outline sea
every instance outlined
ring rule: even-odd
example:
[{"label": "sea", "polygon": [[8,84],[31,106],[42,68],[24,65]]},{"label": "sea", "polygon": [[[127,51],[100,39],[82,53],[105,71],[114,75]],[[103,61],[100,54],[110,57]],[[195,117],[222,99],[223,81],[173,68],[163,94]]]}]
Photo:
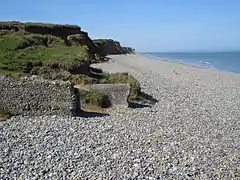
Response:
[{"label": "sea", "polygon": [[199,67],[212,69],[216,69],[229,72],[240,73],[240,51],[238,52],[164,52],[140,53],[142,54],[157,60],[165,60],[179,62]]}]

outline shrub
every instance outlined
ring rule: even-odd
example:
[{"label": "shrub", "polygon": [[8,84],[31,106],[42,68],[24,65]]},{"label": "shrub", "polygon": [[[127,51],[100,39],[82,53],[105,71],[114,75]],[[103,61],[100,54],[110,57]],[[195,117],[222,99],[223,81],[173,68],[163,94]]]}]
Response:
[{"label": "shrub", "polygon": [[68,80],[69,80],[74,84],[80,85],[85,84],[93,84],[97,83],[97,79],[92,78],[82,74],[78,74],[74,75],[70,75]]},{"label": "shrub", "polygon": [[82,34],[73,34],[75,35],[71,35],[67,36],[67,39],[71,45],[81,45],[83,38],[84,40],[84,35]]}]

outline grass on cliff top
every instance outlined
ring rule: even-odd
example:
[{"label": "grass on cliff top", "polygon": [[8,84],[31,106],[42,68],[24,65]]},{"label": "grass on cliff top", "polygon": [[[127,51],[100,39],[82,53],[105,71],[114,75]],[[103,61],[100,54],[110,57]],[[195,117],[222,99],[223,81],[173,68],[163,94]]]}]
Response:
[{"label": "grass on cliff top", "polygon": [[20,22],[16,21],[0,21],[0,27],[7,27],[12,28],[10,27],[14,28],[18,27],[19,29],[23,29],[24,28],[24,24]]},{"label": "grass on cliff top", "polygon": [[62,28],[60,27],[69,28],[81,28],[77,25],[61,24],[44,23],[36,22],[26,22],[26,23],[15,21],[1,21],[0,24],[0,26],[5,26],[12,27],[10,26],[19,27],[21,30],[24,26],[27,27],[42,27],[53,28],[58,27]]},{"label": "grass on cliff top", "polygon": [[1,30],[0,33],[0,70],[16,72],[24,71],[23,70],[28,62],[40,61],[47,62],[57,63],[64,67],[72,65],[74,63],[84,63],[88,61],[88,54],[86,48],[82,46],[67,46],[64,41],[64,40],[59,37],[48,35],[33,34],[22,31],[17,32],[13,31]]},{"label": "grass on cliff top", "polygon": [[80,28],[79,26],[75,25],[63,24],[59,24],[45,23],[31,22],[27,22],[23,24],[27,27],[35,26],[33,27],[46,27],[51,28],[58,27],[73,28]]}]

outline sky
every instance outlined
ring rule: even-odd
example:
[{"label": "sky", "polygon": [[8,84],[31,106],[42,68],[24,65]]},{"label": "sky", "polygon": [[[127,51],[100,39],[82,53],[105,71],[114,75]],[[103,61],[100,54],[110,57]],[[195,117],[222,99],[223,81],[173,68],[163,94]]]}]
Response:
[{"label": "sky", "polygon": [[184,51],[229,51],[240,50],[240,0],[70,0],[1,0],[0,21],[7,21],[11,20],[27,22],[33,21],[36,22],[41,22],[79,25],[83,30],[88,32],[91,38],[110,38],[119,41],[122,45],[134,47],[137,52],[161,52]]}]

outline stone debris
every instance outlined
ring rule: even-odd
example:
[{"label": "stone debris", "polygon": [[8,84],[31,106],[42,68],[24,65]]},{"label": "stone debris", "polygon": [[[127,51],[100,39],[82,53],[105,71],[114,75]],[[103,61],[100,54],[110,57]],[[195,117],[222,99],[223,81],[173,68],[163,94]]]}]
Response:
[{"label": "stone debris", "polygon": [[240,178],[240,89],[239,76],[226,73],[213,73],[209,70],[196,69],[191,67],[184,69],[176,67],[176,72],[182,75],[176,75],[170,70],[171,75],[166,75],[163,68],[159,67],[159,74],[156,70],[145,71],[151,64],[143,68],[132,68],[123,61],[115,61],[117,62],[100,65],[105,70],[111,70],[115,69],[119,71],[128,69],[141,83],[143,91],[160,100],[153,107],[139,108],[116,108],[111,110],[110,116],[88,118],[74,117],[65,118],[56,116],[26,117],[19,116],[0,123],[0,179],[112,179],[221,179],[235,179]]}]

